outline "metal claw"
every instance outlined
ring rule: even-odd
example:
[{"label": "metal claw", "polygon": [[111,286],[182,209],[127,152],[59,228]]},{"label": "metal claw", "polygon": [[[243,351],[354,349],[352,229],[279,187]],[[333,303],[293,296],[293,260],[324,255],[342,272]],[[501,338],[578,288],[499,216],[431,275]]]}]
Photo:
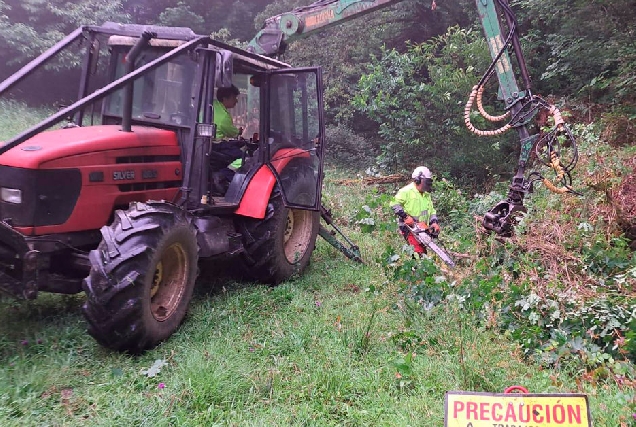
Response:
[{"label": "metal claw", "polygon": [[494,231],[498,236],[510,237],[513,233],[513,228],[519,221],[520,217],[528,211],[522,204],[514,204],[508,201],[501,201],[497,204],[485,214],[482,224],[487,230]]}]

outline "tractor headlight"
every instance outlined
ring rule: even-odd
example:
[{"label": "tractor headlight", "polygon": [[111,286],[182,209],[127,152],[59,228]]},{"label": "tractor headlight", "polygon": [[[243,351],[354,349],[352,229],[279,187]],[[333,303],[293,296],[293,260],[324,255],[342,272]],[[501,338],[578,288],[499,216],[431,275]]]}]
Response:
[{"label": "tractor headlight", "polygon": [[20,189],[15,189],[11,188],[1,187],[0,190],[0,199],[5,202],[9,203],[18,204],[22,204],[22,193]]}]

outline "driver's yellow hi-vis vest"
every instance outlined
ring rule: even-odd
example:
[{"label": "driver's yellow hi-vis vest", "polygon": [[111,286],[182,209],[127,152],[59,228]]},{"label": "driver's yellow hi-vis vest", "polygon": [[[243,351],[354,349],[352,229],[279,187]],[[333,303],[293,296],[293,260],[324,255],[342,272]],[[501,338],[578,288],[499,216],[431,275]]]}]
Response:
[{"label": "driver's yellow hi-vis vest", "polygon": [[216,126],[216,139],[231,138],[236,138],[240,130],[234,126],[232,117],[224,105],[218,100],[214,100],[213,104],[214,112],[214,123]]},{"label": "driver's yellow hi-vis vest", "polygon": [[415,218],[419,222],[424,222],[429,223],[431,216],[437,215],[429,192],[420,193],[413,182],[400,189],[390,203],[390,207],[398,204],[402,206],[407,214]]}]

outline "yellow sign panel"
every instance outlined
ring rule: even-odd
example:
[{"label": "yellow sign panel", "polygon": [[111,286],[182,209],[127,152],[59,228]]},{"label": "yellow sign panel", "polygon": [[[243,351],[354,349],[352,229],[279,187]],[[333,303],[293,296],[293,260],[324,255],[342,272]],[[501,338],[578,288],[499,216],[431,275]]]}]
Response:
[{"label": "yellow sign panel", "polygon": [[505,394],[483,393],[454,391],[446,393],[445,402],[445,427],[592,427],[587,395],[577,394],[521,394],[515,393]]}]

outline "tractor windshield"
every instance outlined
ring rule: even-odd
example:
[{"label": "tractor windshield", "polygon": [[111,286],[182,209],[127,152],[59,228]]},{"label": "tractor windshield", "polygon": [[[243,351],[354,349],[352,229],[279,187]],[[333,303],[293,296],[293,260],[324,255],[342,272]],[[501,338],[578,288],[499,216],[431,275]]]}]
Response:
[{"label": "tractor windshield", "polygon": [[[169,62],[145,74],[134,82],[134,88],[132,118],[136,121],[144,121],[161,122],[166,124],[187,126],[194,115],[195,106],[193,104],[193,85],[196,63],[185,54],[173,59]],[[121,117],[123,108],[123,89],[109,96],[105,104],[105,115]],[[165,51],[152,49],[146,52],[139,58],[136,67],[138,68],[152,61],[162,55]],[[122,51],[116,57],[116,68],[113,80],[122,77],[125,71],[125,64],[124,57],[126,52]]]}]

